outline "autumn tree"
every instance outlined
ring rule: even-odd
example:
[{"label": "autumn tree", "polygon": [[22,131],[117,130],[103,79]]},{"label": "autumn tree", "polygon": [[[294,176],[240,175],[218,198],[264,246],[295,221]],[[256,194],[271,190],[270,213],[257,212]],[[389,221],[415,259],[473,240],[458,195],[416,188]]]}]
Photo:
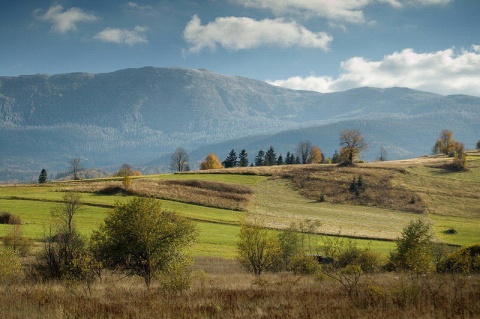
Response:
[{"label": "autumn tree", "polygon": [[238,158],[236,153],[234,149],[232,149],[225,160],[223,162],[224,167],[227,168],[236,167],[238,164]]},{"label": "autumn tree", "polygon": [[128,203],[117,203],[112,212],[108,215],[100,229],[95,231],[92,236],[92,246],[98,258],[102,260],[107,267],[113,269],[120,269],[142,277],[148,287],[157,274],[162,273],[168,274],[185,265],[186,260],[183,250],[197,238],[197,232],[193,223],[171,212],[163,211],[159,201],[151,198],[133,198]]},{"label": "autumn tree", "polygon": [[200,168],[201,170],[216,169],[223,168],[223,167],[220,161],[216,155],[212,153],[208,154],[204,161],[201,164]]},{"label": "autumn tree", "polygon": [[320,164],[323,162],[324,156],[323,158],[323,154],[321,151],[317,146],[313,146],[307,159],[307,163],[310,164]]},{"label": "autumn tree", "polygon": [[340,163],[348,166],[353,165],[356,158],[360,156],[360,153],[364,150],[368,148],[368,144],[364,140],[363,136],[361,135],[359,130],[342,130],[340,134],[340,144],[341,148],[340,155]]},{"label": "autumn tree", "polygon": [[173,153],[171,156],[170,165],[170,170],[172,171],[179,172],[188,171],[189,169],[189,163],[188,165],[189,158],[188,154],[184,148],[178,147]]},{"label": "autumn tree", "polygon": [[239,155],[239,166],[242,167],[248,167],[249,162],[248,159],[248,155],[245,149],[242,149],[242,150]]},{"label": "autumn tree", "polygon": [[449,130],[442,130],[433,148],[433,153],[436,154],[444,154],[450,156],[454,156],[455,154],[456,148],[459,147],[455,144],[458,144],[453,137],[453,132]]},{"label": "autumn tree", "polygon": [[142,173],[136,170],[129,164],[122,164],[122,165],[118,171],[116,172],[115,172],[114,176],[118,177],[133,176],[138,176],[142,175]]},{"label": "autumn tree", "polygon": [[69,161],[70,171],[73,175],[74,176],[74,180],[79,180],[80,178],[80,177],[79,173],[84,170],[84,168],[81,162],[81,159],[77,157],[78,158],[74,158]]},{"label": "autumn tree", "polygon": [[302,141],[297,144],[296,153],[297,157],[301,158],[300,159],[300,164],[307,164],[308,160],[309,157],[312,151],[313,146],[312,146],[311,142],[306,140],[307,141]]},{"label": "autumn tree", "polygon": [[40,174],[39,177],[38,181],[40,184],[48,182],[47,181],[47,173],[46,169],[42,169]]}]

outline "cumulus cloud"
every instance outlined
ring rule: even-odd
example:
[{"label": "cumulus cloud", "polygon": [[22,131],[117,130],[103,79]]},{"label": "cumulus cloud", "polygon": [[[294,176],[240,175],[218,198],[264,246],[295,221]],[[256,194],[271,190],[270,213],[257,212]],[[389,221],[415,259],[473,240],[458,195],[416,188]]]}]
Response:
[{"label": "cumulus cloud", "polygon": [[218,18],[206,25],[202,25],[199,17],[196,14],[187,25],[184,30],[184,38],[191,46],[189,52],[198,52],[205,48],[214,49],[219,45],[230,50],[241,50],[254,48],[265,45],[273,45],[285,47],[289,47],[298,46],[308,48],[315,48],[327,51],[333,38],[329,35],[323,32],[313,32],[300,25],[295,22],[288,22],[281,19],[266,19],[258,21],[247,17],[224,17]]},{"label": "cumulus cloud", "polygon": [[147,39],[144,33],[149,29],[143,26],[137,26],[132,29],[133,30],[114,28],[107,28],[95,35],[93,38],[104,42],[108,42],[120,44],[125,44],[129,45],[140,44],[148,43]]},{"label": "cumulus cloud", "polygon": [[90,14],[78,8],[72,8],[65,10],[61,5],[57,5],[49,8],[44,14],[42,10],[36,10],[35,13],[38,19],[52,23],[52,31],[59,33],[64,33],[77,30],[77,24],[83,22],[90,22],[98,20],[98,17],[92,14]]},{"label": "cumulus cloud", "polygon": [[271,84],[294,89],[324,92],[331,92],[366,86],[386,88],[395,86],[412,88],[442,94],[466,94],[480,96],[480,45],[473,45],[470,50],[462,50],[458,51],[451,49],[428,53],[418,53],[411,49],[406,49],[386,56],[380,61],[370,61],[360,57],[354,57],[341,63],[342,73],[336,78],[323,76],[293,77],[284,80],[266,81]]},{"label": "cumulus cloud", "polygon": [[333,20],[340,20],[352,23],[365,23],[365,18],[362,9],[369,5],[380,3],[386,3],[398,8],[408,5],[419,5],[423,6],[432,5],[444,5],[454,0],[340,0],[336,1],[328,0],[242,0],[232,0],[237,3],[246,7],[262,9],[268,10],[277,15],[290,14],[301,14],[307,16],[318,16]]}]

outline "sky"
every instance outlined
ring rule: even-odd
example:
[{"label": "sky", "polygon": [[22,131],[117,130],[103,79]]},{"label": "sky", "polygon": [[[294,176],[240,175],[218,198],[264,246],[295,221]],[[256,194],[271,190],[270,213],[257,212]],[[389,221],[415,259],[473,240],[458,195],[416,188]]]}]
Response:
[{"label": "sky", "polygon": [[445,95],[456,94],[480,95],[480,1],[474,0],[137,0],[69,0],[51,1],[29,0],[0,0],[0,76],[80,72],[101,73],[144,66],[207,69],[220,74],[246,77],[293,89],[310,90],[326,93],[366,86],[375,87],[406,87]]}]

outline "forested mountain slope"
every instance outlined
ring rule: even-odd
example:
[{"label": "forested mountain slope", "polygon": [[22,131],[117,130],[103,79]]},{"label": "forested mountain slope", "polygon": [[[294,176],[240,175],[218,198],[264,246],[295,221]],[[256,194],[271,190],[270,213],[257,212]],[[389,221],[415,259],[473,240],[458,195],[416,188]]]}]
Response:
[{"label": "forested mountain slope", "polygon": [[[68,158],[81,157],[87,167],[120,165],[125,162],[136,164],[167,156],[171,151],[180,146],[192,151],[200,147],[216,143],[224,143],[225,152],[243,143],[229,145],[229,140],[247,137],[258,141],[258,145],[252,144],[252,150],[261,145],[271,144],[285,150],[305,137],[331,152],[338,143],[339,129],[360,125],[370,139],[380,142],[390,149],[392,158],[428,153],[439,128],[453,129],[457,139],[472,147],[480,135],[474,124],[480,122],[480,98],[469,96],[444,96],[402,88],[381,89],[363,88],[327,94],[293,90],[272,86],[264,82],[240,77],[225,76],[205,70],[145,67],[100,74],[77,73],[54,75],[32,75],[0,78],[0,180],[12,179],[15,175],[33,179],[44,166],[50,171],[66,169]],[[419,146],[410,148],[401,137]],[[286,133],[293,142],[284,146]],[[265,143],[260,143],[260,136],[265,136]],[[193,152],[199,158],[206,155]]]}]

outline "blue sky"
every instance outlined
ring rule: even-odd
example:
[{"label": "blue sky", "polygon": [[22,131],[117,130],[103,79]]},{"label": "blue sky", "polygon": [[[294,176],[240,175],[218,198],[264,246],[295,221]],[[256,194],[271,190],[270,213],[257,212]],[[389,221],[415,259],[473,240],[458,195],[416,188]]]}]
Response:
[{"label": "blue sky", "polygon": [[166,67],[205,68],[221,74],[248,77],[291,88],[331,92],[364,86],[384,87],[403,86],[443,94],[467,94],[480,96],[480,1],[474,0],[211,0],[161,0],[115,1],[73,0],[53,1],[1,0],[0,5],[0,76],[79,72],[102,73],[126,68],[147,66]]}]

